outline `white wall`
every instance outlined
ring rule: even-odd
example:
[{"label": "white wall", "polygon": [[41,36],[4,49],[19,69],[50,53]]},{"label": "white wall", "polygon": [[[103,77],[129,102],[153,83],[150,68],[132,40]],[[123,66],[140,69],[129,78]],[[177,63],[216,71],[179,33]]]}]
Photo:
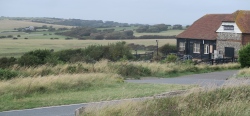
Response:
[{"label": "white wall", "polygon": [[[215,32],[221,32],[234,33],[243,33],[241,31],[235,22],[222,22],[222,23],[218,30]],[[233,25],[234,26],[234,30],[224,30],[224,27],[222,25]]]}]

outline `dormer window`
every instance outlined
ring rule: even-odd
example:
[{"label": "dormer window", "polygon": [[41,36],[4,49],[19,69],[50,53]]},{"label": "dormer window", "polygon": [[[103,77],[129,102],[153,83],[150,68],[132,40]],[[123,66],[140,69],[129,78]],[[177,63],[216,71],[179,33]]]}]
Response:
[{"label": "dormer window", "polygon": [[222,25],[224,26],[224,30],[234,30],[234,26],[232,25]]}]

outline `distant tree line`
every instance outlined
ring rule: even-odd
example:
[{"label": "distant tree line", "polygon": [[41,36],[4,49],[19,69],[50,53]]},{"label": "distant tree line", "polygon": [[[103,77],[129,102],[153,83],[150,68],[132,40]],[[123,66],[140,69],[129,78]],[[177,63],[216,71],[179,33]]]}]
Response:
[{"label": "distant tree line", "polygon": [[158,33],[163,31],[167,31],[169,27],[169,25],[163,24],[159,24],[155,25],[151,25],[153,26],[147,25],[143,25],[138,27],[140,28],[136,29],[136,32],[141,33],[146,33],[144,32],[151,33]]},{"label": "distant tree line", "polygon": [[134,34],[132,30],[122,31],[114,31],[114,29],[110,29],[98,30],[96,28],[86,27],[75,27],[77,28],[72,28],[70,31],[64,32],[55,33],[55,34],[67,36],[74,37],[80,39],[80,40],[87,39],[101,40],[105,39],[109,40],[120,39],[133,39],[134,37],[133,33]]},{"label": "distant tree line", "polygon": [[[133,25],[130,25],[131,24],[125,23],[120,23],[112,21],[108,21],[96,20],[89,20],[73,19],[54,19],[54,22],[52,19],[47,19],[43,18],[39,19],[35,19],[31,20],[34,22],[45,23],[53,24],[64,25],[71,26],[88,27],[103,28],[114,27],[118,27],[116,26],[123,27],[127,27],[132,26]],[[134,27],[134,25],[137,25],[135,24],[133,24]]]},{"label": "distant tree line", "polygon": [[45,32],[45,30],[50,31],[56,31],[56,30],[60,31],[69,30],[69,29],[65,27],[61,28],[59,28],[57,29],[52,26],[50,26],[44,25],[40,27],[38,26],[32,27],[34,26],[19,28],[14,28],[14,30],[16,30],[20,32],[34,32],[38,30],[38,29],[43,30],[43,28]]}]

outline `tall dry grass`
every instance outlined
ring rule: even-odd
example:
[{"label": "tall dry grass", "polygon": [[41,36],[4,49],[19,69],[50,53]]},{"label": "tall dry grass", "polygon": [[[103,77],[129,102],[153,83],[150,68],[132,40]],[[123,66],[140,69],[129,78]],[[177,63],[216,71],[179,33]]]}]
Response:
[{"label": "tall dry grass", "polygon": [[68,74],[62,75],[53,75],[42,77],[35,77],[17,78],[10,80],[4,81],[0,81],[0,95],[9,94],[13,94],[16,96],[23,96],[38,92],[39,93],[57,92],[69,90],[73,91],[76,90],[87,90],[92,87],[99,87],[108,86],[116,83],[120,83],[124,81],[123,80],[120,75],[114,74],[94,73],[91,73],[87,74],[76,74],[72,75]]},{"label": "tall dry grass", "polygon": [[81,62],[72,64],[60,64],[55,66],[49,65],[44,65],[37,67],[20,67],[16,65],[16,66],[12,67],[12,70],[16,70],[20,72],[21,72],[21,76],[25,77],[29,76],[33,77],[40,76],[54,75],[67,74],[75,74],[96,73],[108,73],[119,74],[125,77],[130,77],[135,78],[146,76],[151,76],[168,77],[172,75],[176,75],[190,73],[200,73],[216,71],[223,70],[235,69],[239,69],[240,68],[240,64],[236,63],[232,63],[216,65],[207,65],[205,64],[197,65],[181,63],[169,63],[147,62],[131,62],[127,61],[115,62],[110,62],[107,60],[102,60],[93,64]]},{"label": "tall dry grass", "polygon": [[240,70],[239,69],[238,75],[237,73],[236,77],[241,78],[250,78],[250,68],[244,68]]},{"label": "tall dry grass", "polygon": [[106,116],[114,115],[127,116],[127,115],[132,116],[187,116],[249,116],[250,114],[250,80],[232,80],[232,82],[225,85],[219,88],[218,87],[204,88],[195,88],[185,95],[181,96],[163,98],[143,101],[125,101],[121,103],[114,104],[101,107],[89,107],[85,108],[85,111],[81,114],[84,116],[95,116],[99,115]]}]

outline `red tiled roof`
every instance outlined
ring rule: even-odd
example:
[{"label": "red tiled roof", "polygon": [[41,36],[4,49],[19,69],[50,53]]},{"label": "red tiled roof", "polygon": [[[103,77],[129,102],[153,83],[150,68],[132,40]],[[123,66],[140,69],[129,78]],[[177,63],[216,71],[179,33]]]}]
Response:
[{"label": "red tiled roof", "polygon": [[250,11],[244,10],[239,10],[237,11],[232,14],[234,19],[234,20],[242,32],[243,33],[250,33]]},{"label": "red tiled roof", "polygon": [[212,40],[216,40],[217,36],[216,30],[217,32],[217,30],[220,26],[222,22],[225,18],[229,18],[228,21],[230,18],[231,14],[207,14],[196,21],[186,30],[177,36],[177,38],[197,39]]}]

